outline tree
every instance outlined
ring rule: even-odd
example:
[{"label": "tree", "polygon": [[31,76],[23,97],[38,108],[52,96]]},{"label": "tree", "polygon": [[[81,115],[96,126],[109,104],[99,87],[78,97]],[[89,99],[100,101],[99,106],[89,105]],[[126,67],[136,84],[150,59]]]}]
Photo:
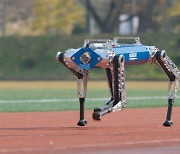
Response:
[{"label": "tree", "polygon": [[5,0],[3,1],[1,1],[0,6],[0,12],[1,16],[0,14],[1,21],[0,19],[0,25],[2,33],[2,36],[5,37],[6,35],[6,26],[7,14],[6,16],[7,12],[7,1]]},{"label": "tree", "polygon": [[180,1],[179,0],[175,0],[174,4],[169,10],[169,15],[172,16],[180,16]]},{"label": "tree", "polygon": [[43,32],[49,33],[50,32],[67,34],[71,34],[72,31],[75,24],[83,24],[84,16],[84,8],[79,5],[78,3],[73,0],[37,0],[37,1],[34,6],[33,12],[34,12],[35,17],[33,25],[34,30],[39,30]]},{"label": "tree", "polygon": [[180,1],[179,0],[175,0],[173,4],[172,2],[172,6],[173,7],[169,8],[168,13],[170,23],[171,21],[172,28],[170,28],[174,31],[172,32],[179,33],[180,31],[180,23],[179,25],[180,21]]},{"label": "tree", "polygon": [[11,35],[16,33],[21,34],[25,34],[27,30],[28,32],[29,30],[28,23],[31,19],[32,16],[31,7],[35,0],[28,1],[26,0],[0,0],[0,28],[2,32],[2,36]]},{"label": "tree", "polygon": [[[123,4],[122,0],[112,0],[108,2],[109,1],[99,1],[100,5],[99,9],[98,7],[97,9],[98,1],[94,1],[94,5],[90,0],[86,0],[86,5],[88,13],[93,17],[97,24],[101,32],[105,33],[109,33],[114,32],[115,27],[117,27],[119,22],[119,15],[121,14],[122,10],[120,8],[123,6],[124,2]],[[103,10],[106,10],[104,14],[102,15],[101,16]],[[108,6],[110,7],[107,7]]]},{"label": "tree", "polygon": [[[130,20],[129,21],[135,16],[138,15],[140,20],[140,25],[138,30],[142,32],[148,30],[148,29],[152,29],[156,30],[157,28],[157,24],[155,19],[154,16],[158,14],[155,6],[160,3],[156,0],[143,0],[145,1],[129,0],[124,1],[122,0],[104,0],[106,1],[98,0],[94,1],[86,0],[88,13],[93,17],[97,24],[101,32],[105,32],[110,33],[114,32],[120,23]],[[119,21],[119,16],[122,14],[126,14],[130,17],[122,21]],[[98,9],[98,3],[100,3],[100,7]],[[107,10],[102,15],[103,10]]]},{"label": "tree", "polygon": [[[96,0],[92,1],[90,0],[86,0],[86,5],[88,12],[90,15],[95,21],[97,25],[101,32],[111,33],[114,32],[118,25],[121,23],[129,20],[130,21],[134,16],[138,16],[139,18],[139,25],[138,32],[150,32],[165,31],[169,28],[167,15],[167,11],[171,6],[171,2],[172,4],[173,0],[145,0],[141,1],[135,0]],[[125,14],[129,16],[126,20],[122,21],[119,21],[119,17],[121,14]],[[178,6],[175,6],[174,11],[172,11],[178,13],[179,9],[180,10]],[[180,3],[180,0],[176,0],[177,2],[175,3]]]}]

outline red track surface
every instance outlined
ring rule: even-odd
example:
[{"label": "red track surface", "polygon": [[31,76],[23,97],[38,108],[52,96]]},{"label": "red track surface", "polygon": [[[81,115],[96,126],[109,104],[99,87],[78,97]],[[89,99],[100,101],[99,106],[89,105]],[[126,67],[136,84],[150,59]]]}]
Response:
[{"label": "red track surface", "polygon": [[180,153],[180,107],[175,107],[173,110],[173,114],[172,118],[175,124],[171,127],[166,127],[162,126],[166,116],[166,108],[136,109],[125,109],[125,110],[105,115],[100,122],[91,119],[92,111],[87,111],[85,116],[88,122],[87,127],[80,127],[76,126],[77,121],[79,118],[79,112],[77,111],[56,112],[24,113],[0,113],[0,153],[44,153],[93,153],[99,154],[110,153],[119,153],[121,152],[127,154],[131,153],[135,154],[164,153],[175,154]]}]

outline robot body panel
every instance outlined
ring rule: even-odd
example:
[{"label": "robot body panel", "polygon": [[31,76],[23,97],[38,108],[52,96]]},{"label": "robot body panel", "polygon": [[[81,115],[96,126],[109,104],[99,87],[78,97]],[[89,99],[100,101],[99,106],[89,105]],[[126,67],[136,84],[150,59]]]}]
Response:
[{"label": "robot body panel", "polygon": [[146,63],[150,58],[150,53],[148,49],[149,48],[143,45],[133,45],[131,46],[124,46],[116,47],[112,49],[115,53],[115,54],[119,55],[123,55],[125,59],[125,65],[136,65]]}]

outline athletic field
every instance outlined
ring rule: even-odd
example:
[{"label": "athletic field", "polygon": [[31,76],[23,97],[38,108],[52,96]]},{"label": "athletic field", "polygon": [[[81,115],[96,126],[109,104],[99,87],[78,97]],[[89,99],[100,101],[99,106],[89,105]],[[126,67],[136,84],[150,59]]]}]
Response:
[{"label": "athletic field", "polygon": [[[108,99],[109,94],[107,85],[105,81],[98,81],[94,82],[90,81],[88,85],[88,92],[86,104],[85,118],[88,122],[87,126],[83,127],[78,127],[76,124],[79,118],[79,105],[77,97],[76,82],[61,81],[23,82],[18,82],[11,81],[7,82],[0,82],[0,153],[35,154],[57,154],[61,153],[78,154],[107,154],[111,153],[136,154],[177,154],[180,150],[180,107],[175,107],[173,109],[172,119],[175,124],[171,127],[165,127],[162,125],[166,117],[167,109],[167,101],[167,82],[127,82],[127,109],[107,114],[102,117],[101,121],[96,121],[92,119],[93,108],[100,106]],[[180,102],[180,98],[178,95],[175,105],[179,106]]]},{"label": "athletic field", "polygon": [[[21,81],[17,82],[13,81],[0,81],[0,112],[15,112],[20,111],[24,112],[29,111],[48,111],[71,110],[75,110],[79,109],[79,106],[76,87],[77,87],[76,82],[72,81],[30,81],[32,82]],[[158,81],[152,82],[135,82],[129,81],[126,83],[127,97],[127,108],[158,107],[163,106],[167,106],[167,92],[168,82],[156,82]],[[110,96],[108,87],[106,81],[88,81],[88,89],[86,102],[85,107],[87,109],[92,109],[98,107],[102,105],[107,101]],[[177,99],[175,103],[176,106],[180,105],[180,96],[177,96]]]}]

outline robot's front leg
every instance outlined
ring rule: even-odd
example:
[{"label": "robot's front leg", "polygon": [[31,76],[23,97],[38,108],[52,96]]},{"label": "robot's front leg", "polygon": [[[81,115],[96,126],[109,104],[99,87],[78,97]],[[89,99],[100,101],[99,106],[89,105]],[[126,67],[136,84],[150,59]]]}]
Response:
[{"label": "robot's front leg", "polygon": [[93,119],[98,120],[100,120],[103,115],[112,111],[121,110],[126,107],[126,98],[125,83],[125,79],[124,62],[124,57],[121,55],[115,55],[112,62],[112,67],[110,68],[105,69],[106,74],[108,82],[109,88],[110,88],[111,98],[107,101],[103,107],[95,109],[93,115]]},{"label": "robot's front leg", "polygon": [[87,122],[84,117],[84,106],[85,100],[87,89],[87,81],[88,71],[84,70],[76,70],[72,68],[69,68],[64,61],[64,53],[60,52],[58,52],[56,56],[57,61],[61,63],[71,71],[77,78],[77,84],[78,94],[80,105],[80,119],[77,124],[79,126],[84,126],[88,123]]},{"label": "robot's front leg", "polygon": [[87,122],[84,117],[84,106],[85,100],[87,89],[87,76],[85,75],[84,74],[83,78],[78,78],[77,80],[77,84],[78,94],[80,106],[80,119],[77,124],[79,126],[84,126],[88,123]]},{"label": "robot's front leg", "polygon": [[162,124],[165,126],[172,126],[173,124],[172,120],[171,122],[172,109],[176,96],[178,88],[178,83],[180,79],[180,72],[177,67],[172,61],[166,54],[165,51],[158,51],[156,54],[156,56],[157,64],[160,65],[160,66],[169,78],[170,82],[169,80],[168,93],[168,107],[166,119],[164,123]]}]

